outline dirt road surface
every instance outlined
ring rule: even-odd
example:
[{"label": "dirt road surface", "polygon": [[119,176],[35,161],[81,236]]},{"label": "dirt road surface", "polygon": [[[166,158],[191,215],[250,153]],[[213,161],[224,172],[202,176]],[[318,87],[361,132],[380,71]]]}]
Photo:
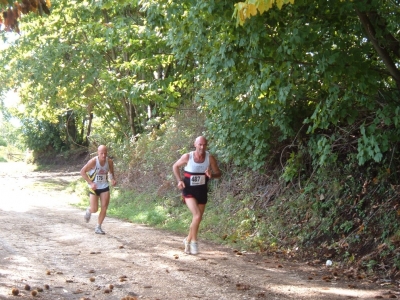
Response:
[{"label": "dirt road surface", "polygon": [[[129,295],[133,299],[173,300],[180,299],[209,299],[230,300],[261,299],[352,299],[400,298],[398,287],[360,277],[348,276],[325,266],[325,261],[312,265],[302,262],[287,262],[283,258],[263,256],[251,253],[241,253],[225,247],[201,241],[199,256],[183,254],[182,236],[107,217],[103,225],[106,235],[96,235],[93,230],[98,216],[94,214],[89,224],[83,221],[83,211],[73,207],[71,203],[78,201],[77,196],[66,192],[63,188],[69,181],[79,178],[77,170],[65,170],[61,172],[32,172],[23,163],[0,163],[0,299],[121,299]],[[13,287],[20,291],[16,297],[12,295]],[[36,296],[32,296],[32,290],[41,290]]]}]

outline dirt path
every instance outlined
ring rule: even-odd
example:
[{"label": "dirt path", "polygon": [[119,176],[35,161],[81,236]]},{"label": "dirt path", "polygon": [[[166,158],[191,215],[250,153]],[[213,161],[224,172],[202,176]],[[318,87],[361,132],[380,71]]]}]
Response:
[{"label": "dirt path", "polygon": [[[67,182],[80,177],[76,171],[60,173],[29,172],[23,164],[11,163],[0,163],[0,299],[120,299],[129,295],[138,299],[218,299],[222,300],[267,299],[367,299],[400,297],[399,290],[392,286],[386,287],[365,279],[349,278],[343,274],[337,274],[322,263],[312,267],[304,263],[290,263],[275,257],[263,257],[250,253],[238,253],[222,246],[201,242],[200,254],[196,256],[183,254],[182,236],[106,217],[103,227],[107,235],[95,235],[93,231],[97,215],[88,224],[83,221],[83,212],[69,204],[78,200],[76,196],[69,194],[61,188]],[[44,289],[35,297],[31,296],[31,290],[38,288]],[[19,288],[19,295],[14,297],[11,293],[13,288]],[[25,285],[31,286],[30,291],[25,290]]]}]

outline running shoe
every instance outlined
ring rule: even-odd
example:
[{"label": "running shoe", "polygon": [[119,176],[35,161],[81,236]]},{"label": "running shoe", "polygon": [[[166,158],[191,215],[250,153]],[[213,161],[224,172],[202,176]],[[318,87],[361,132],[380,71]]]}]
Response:
[{"label": "running shoe", "polygon": [[100,226],[96,226],[95,231],[96,234],[105,234],[105,233]]},{"label": "running shoe", "polygon": [[190,242],[190,254],[196,255],[197,253],[198,255],[198,243],[197,241],[194,241]]},{"label": "running shoe", "polygon": [[87,208],[85,213],[84,218],[87,223],[89,222],[91,217],[91,213],[89,208]]},{"label": "running shoe", "polygon": [[184,251],[186,254],[190,254],[190,244],[191,243],[187,242],[187,238],[186,237],[183,241],[184,245]]}]

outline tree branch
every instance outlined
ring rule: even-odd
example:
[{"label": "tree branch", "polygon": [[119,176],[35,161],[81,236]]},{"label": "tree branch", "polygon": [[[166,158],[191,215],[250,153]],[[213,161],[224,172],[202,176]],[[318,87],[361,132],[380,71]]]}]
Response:
[{"label": "tree branch", "polygon": [[378,54],[382,60],[389,72],[392,77],[395,81],[398,88],[400,89],[400,72],[397,68],[394,62],[390,56],[389,53],[385,47],[379,44],[378,40],[376,37],[376,32],[374,26],[365,12],[361,12],[356,8],[356,12],[361,22],[361,23],[365,30],[367,35],[373,46],[375,50]]}]

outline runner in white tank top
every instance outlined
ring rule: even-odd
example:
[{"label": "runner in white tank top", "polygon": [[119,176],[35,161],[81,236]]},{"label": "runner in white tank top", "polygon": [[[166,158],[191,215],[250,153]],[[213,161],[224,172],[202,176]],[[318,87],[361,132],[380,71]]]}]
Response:
[{"label": "runner in white tank top", "polygon": [[[90,170],[88,175],[91,181],[95,183],[96,185],[97,190],[101,190],[106,188],[109,187],[108,177],[109,167],[108,161],[108,157],[106,157],[106,160],[104,166],[101,166],[100,162],[98,157],[95,157],[96,161],[96,163],[95,168],[94,168]],[[90,184],[88,184],[91,193],[95,194],[96,192],[92,189]]]},{"label": "runner in white tank top", "polygon": [[101,227],[106,215],[106,213],[109,203],[110,198],[109,179],[113,187],[116,185],[116,181],[114,173],[114,167],[113,160],[107,157],[107,147],[103,145],[98,147],[97,156],[89,160],[85,166],[80,171],[81,176],[85,179],[89,186],[90,204],[85,213],[84,218],[88,223],[92,213],[96,213],[98,211],[99,201],[100,200],[101,209],[98,216],[98,223],[95,229],[95,233],[100,234],[105,234]]},{"label": "runner in white tank top", "polygon": [[190,191],[196,191],[197,189],[199,195],[201,199],[195,197],[198,203],[203,203],[204,205],[207,201],[207,186],[208,178],[205,173],[208,168],[210,164],[209,159],[209,152],[206,150],[204,162],[196,163],[193,159],[195,152],[189,152],[189,159],[187,164],[184,168],[184,178],[185,188],[183,189],[183,193],[184,197],[191,193]]},{"label": "runner in white tank top", "polygon": [[[194,145],[196,150],[192,152],[184,154],[173,166],[173,172],[178,183],[178,187],[182,192],[184,201],[192,214],[192,220],[187,238],[184,239],[185,253],[196,254],[198,253],[198,242],[197,242],[199,226],[208,200],[207,195],[208,190],[207,185],[209,179],[221,177],[221,173],[216,160],[213,156],[206,151],[207,147],[207,140],[202,135],[196,138]],[[183,181],[181,178],[180,168],[185,166]]]}]

